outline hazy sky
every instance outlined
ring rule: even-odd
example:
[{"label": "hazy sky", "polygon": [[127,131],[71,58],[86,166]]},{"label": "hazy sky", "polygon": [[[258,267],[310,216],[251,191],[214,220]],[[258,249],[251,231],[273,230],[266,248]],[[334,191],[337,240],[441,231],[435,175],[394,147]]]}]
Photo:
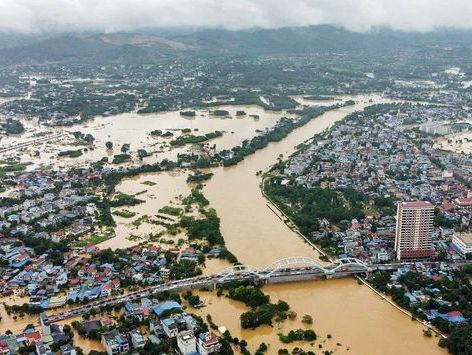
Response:
[{"label": "hazy sky", "polygon": [[267,28],[323,24],[341,25],[348,29],[356,31],[365,31],[374,27],[385,26],[395,29],[425,31],[437,28],[472,28],[472,0],[0,0],[0,32],[80,31],[85,30],[113,31],[130,30],[143,27],[196,26],[221,26],[231,29],[239,29],[257,26]]}]

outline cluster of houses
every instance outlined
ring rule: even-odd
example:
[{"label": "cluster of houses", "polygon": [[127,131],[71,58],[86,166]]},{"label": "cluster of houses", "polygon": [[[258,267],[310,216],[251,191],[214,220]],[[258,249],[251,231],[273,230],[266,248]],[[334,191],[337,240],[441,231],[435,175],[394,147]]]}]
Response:
[{"label": "cluster of houses", "polygon": [[[180,304],[174,301],[167,301],[157,304],[148,299],[143,299],[140,304],[126,303],[124,314],[125,318],[136,318],[141,321],[145,318],[149,323],[149,330],[144,333],[138,327],[125,332],[119,330],[114,322],[109,317],[105,316],[95,320],[84,321],[82,325],[84,332],[80,335],[90,337],[95,332],[99,332],[100,339],[104,350],[110,355],[124,354],[133,349],[144,348],[147,342],[159,345],[163,339],[174,340],[179,353],[183,355],[204,355],[217,354],[221,347],[220,337],[210,332],[197,332],[198,323],[191,315],[183,312]],[[19,334],[13,334],[9,332],[0,336],[0,354],[5,355],[11,355],[18,354],[21,348],[29,348],[30,352],[39,355],[51,355],[55,354],[68,355],[75,355],[79,353],[73,345],[70,328],[66,332],[64,327],[50,323],[46,314],[42,313],[40,317],[40,327],[30,326]]]},{"label": "cluster of houses", "polygon": [[[171,339],[176,340],[177,347],[180,354],[185,355],[206,355],[217,353],[221,347],[219,337],[212,333],[206,332],[200,333],[196,337],[196,332],[198,325],[197,321],[189,314],[183,312],[180,303],[173,301],[166,301],[161,303],[155,304],[149,299],[144,298],[137,305],[130,302],[126,303],[124,309],[124,317],[127,319],[134,318],[140,321],[150,318],[149,325],[149,334],[146,340],[144,335],[137,329],[130,330],[127,335],[121,333],[116,329],[102,333],[101,338],[101,342],[109,355],[120,354],[128,352],[130,348],[143,348],[147,340],[154,344],[158,344],[164,339]],[[101,319],[94,321],[86,322],[87,333],[93,324],[92,329],[96,329],[101,326],[107,326],[107,323]]]},{"label": "cluster of houses", "polygon": [[9,198],[18,202],[8,206],[0,207],[0,229],[6,232],[12,237],[24,235],[52,240],[58,242],[69,237],[77,237],[89,231],[94,223],[98,208],[92,201],[93,197],[74,187],[74,183],[79,180],[79,176],[58,172],[45,172],[37,171],[23,174],[17,177],[9,177],[5,182],[15,183],[15,189],[8,194]]},{"label": "cluster of houses", "polygon": [[[373,117],[364,113],[359,113],[336,126],[325,136],[317,140],[306,149],[291,157],[282,175],[281,184],[293,183],[309,188],[316,186],[331,188],[353,188],[363,193],[373,204],[376,199],[388,197],[392,200],[427,200],[436,205],[446,220],[466,231],[470,228],[472,220],[472,191],[455,176],[460,176],[466,180],[471,178],[472,158],[460,154],[439,152],[432,148],[433,142],[417,144],[421,137],[418,132],[405,128],[405,121],[415,115],[417,108],[411,108],[402,113],[397,109]],[[394,211],[384,212],[373,206],[371,215],[362,220],[343,221],[344,229],[329,225],[329,221],[319,221],[320,231],[312,235],[315,239],[330,236],[334,241],[338,241],[343,255],[374,262],[385,262],[394,258],[393,250],[395,227]],[[434,230],[433,240],[437,246],[443,246],[443,240],[449,240],[453,233],[450,226],[443,226]],[[448,244],[444,247],[452,252]]]},{"label": "cluster of houses", "polygon": [[[80,303],[110,296],[119,292],[123,280],[136,284],[150,285],[168,281],[171,276],[172,265],[169,265],[165,256],[169,251],[177,254],[180,260],[198,261],[199,252],[189,247],[163,249],[157,246],[151,245],[146,247],[136,246],[128,248],[119,260],[120,264],[125,263],[126,267],[118,269],[113,262],[99,263],[100,250],[94,244],[88,244],[80,249],[67,251],[61,254],[59,263],[52,261],[47,252],[37,256],[33,249],[27,247],[18,239],[4,236],[0,234],[0,262],[3,266],[0,270],[0,292],[4,295],[12,294],[14,289],[19,289],[30,297],[29,304],[48,309],[59,307],[68,304]],[[215,249],[213,253],[219,252]]]},{"label": "cluster of houses", "polygon": [[[11,294],[16,289],[23,289],[25,294],[30,296],[29,304],[39,306],[46,309],[62,306],[67,303],[72,303],[106,297],[119,290],[120,280],[118,273],[111,264],[104,264],[98,265],[93,260],[93,254],[86,254],[86,250],[70,251],[62,254],[63,261],[61,265],[56,265],[48,259],[48,254],[36,255],[32,249],[26,247],[17,239],[0,236],[0,249],[3,253],[0,258],[4,266],[0,271],[2,278],[0,282],[0,291],[5,295]],[[90,251],[90,247],[84,248]]]},{"label": "cluster of houses", "polygon": [[97,256],[100,251],[95,245],[91,244],[65,252],[48,251],[35,254],[36,248],[26,247],[22,240],[48,240],[55,242],[75,240],[93,227],[98,213],[94,199],[87,188],[100,175],[84,172],[75,174],[56,171],[34,171],[15,176],[5,177],[4,181],[16,186],[6,192],[10,202],[0,207],[0,262],[3,267],[0,270],[0,291],[3,295],[12,294],[15,289],[24,289],[24,293],[30,297],[30,304],[47,309],[62,306],[67,303],[75,303],[109,296],[120,288],[120,280],[125,278],[131,283],[152,284],[168,280],[171,276],[171,269],[167,267],[166,251],[172,251],[182,260],[197,261],[199,252],[192,248],[162,250],[156,246],[129,248],[120,262],[126,262],[127,267],[118,271],[112,263],[99,263]]},{"label": "cluster of houses", "polygon": [[13,355],[23,353],[27,348],[28,354],[47,355],[59,354],[62,355],[78,355],[76,348],[71,344],[72,336],[72,332],[66,332],[64,327],[54,324],[50,324],[46,315],[43,312],[40,316],[40,327],[29,326],[22,332],[18,334],[13,334],[9,332],[0,335],[0,354],[5,355]]},{"label": "cluster of houses", "polygon": [[[445,263],[441,263],[439,267],[434,267],[426,265],[422,263],[416,263],[414,266],[401,268],[394,272],[388,285],[389,288],[398,288],[406,291],[404,295],[408,300],[410,308],[417,308],[419,312],[423,314],[426,320],[432,321],[438,317],[453,324],[467,324],[468,320],[461,312],[454,308],[458,304],[444,297],[441,287],[429,286],[418,289],[410,290],[406,284],[401,282],[401,277],[409,273],[413,273],[422,278],[433,281],[438,282],[446,279],[453,280],[453,276],[454,268]],[[441,313],[437,308],[427,308],[428,301],[433,301],[433,304],[442,307],[446,307],[449,311]]]},{"label": "cluster of houses", "polygon": [[371,215],[363,219],[344,220],[339,223],[346,228],[342,228],[331,224],[325,219],[319,219],[320,230],[312,233],[312,236],[315,241],[322,238],[328,238],[338,245],[339,253],[339,257],[354,257],[360,260],[371,263],[382,263],[392,261],[395,257],[393,250],[395,235],[395,221],[393,217],[388,216],[384,216],[374,219]]}]

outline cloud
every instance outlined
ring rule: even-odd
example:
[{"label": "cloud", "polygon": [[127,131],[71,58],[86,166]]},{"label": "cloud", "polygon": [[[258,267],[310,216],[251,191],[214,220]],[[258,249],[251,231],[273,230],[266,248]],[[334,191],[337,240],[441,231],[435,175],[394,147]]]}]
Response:
[{"label": "cloud", "polygon": [[416,31],[428,31],[438,28],[472,29],[472,0],[466,0],[234,0],[0,0],[0,32],[11,32],[30,33],[54,31],[103,31],[108,32],[132,30],[145,27],[166,27],[183,26],[224,27],[230,29],[240,29],[254,27],[270,28],[324,24],[339,25],[354,31],[366,31],[378,27],[388,27],[399,30]]}]

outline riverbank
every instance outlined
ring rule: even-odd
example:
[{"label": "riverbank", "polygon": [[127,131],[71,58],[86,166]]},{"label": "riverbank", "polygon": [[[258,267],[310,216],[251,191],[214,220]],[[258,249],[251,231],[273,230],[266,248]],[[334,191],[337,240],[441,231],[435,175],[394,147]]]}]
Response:
[{"label": "riverbank", "polygon": [[[314,243],[305,235],[301,232],[297,225],[288,214],[284,212],[270,196],[266,190],[266,182],[273,178],[273,173],[278,171],[276,165],[273,165],[267,172],[263,174],[263,178],[260,185],[262,194],[268,201],[267,205],[269,209],[295,233],[299,236],[308,244],[317,251],[323,260],[327,260],[331,262],[336,262],[336,259],[328,254],[323,248]],[[420,319],[414,318],[411,312],[401,307],[394,302],[386,295],[376,289],[367,281],[355,275],[356,279],[394,307],[409,317],[413,320],[430,329],[443,338],[447,337],[445,334],[430,324]],[[332,127],[327,129],[318,135],[320,139],[325,139],[328,133],[332,131]],[[315,138],[306,140],[303,145],[309,142],[314,142]],[[297,150],[291,156],[295,155],[304,147],[298,148],[297,146]],[[333,127],[337,125],[340,121],[338,121]]]},{"label": "riverbank", "polygon": [[[265,191],[265,182],[268,176],[264,176],[261,185],[261,191],[264,197],[268,200],[267,207],[282,221],[295,233],[298,235],[308,244],[314,249],[315,249],[319,256],[323,256],[327,260],[319,260],[322,261],[328,261],[332,263],[336,261],[324,251],[317,245],[311,241],[308,237],[301,233],[299,229],[293,220],[279,208],[267,194]],[[288,219],[289,223],[286,223]]]},{"label": "riverbank", "polygon": [[[263,267],[277,260],[290,256],[301,256],[318,259],[318,252],[295,232],[285,224],[275,208],[268,208],[268,201],[261,192],[260,171],[268,171],[279,157],[287,157],[294,153],[297,146],[327,129],[353,112],[372,104],[386,102],[381,97],[367,96],[357,98],[355,106],[330,111],[311,121],[303,128],[295,130],[281,141],[275,142],[247,157],[243,161],[232,167],[211,169],[215,176],[205,184],[204,192],[212,207],[216,209],[221,220],[221,230],[227,246],[241,263],[258,267]],[[424,337],[422,327],[406,318],[404,314],[387,304],[374,293],[351,278],[347,279],[273,285],[264,286],[264,291],[275,300],[279,297],[287,302],[301,316],[305,314],[313,314],[315,321],[314,329],[321,334],[333,334],[337,342],[347,345],[351,350],[339,349],[335,353],[367,355],[378,355],[380,348],[382,354],[402,354],[411,353],[423,355],[446,354],[445,350],[437,346],[435,339]],[[239,331],[239,312],[227,304],[213,306],[217,301],[210,299],[212,306],[205,307],[218,325],[225,326],[236,337]],[[263,341],[272,342],[272,347],[280,344],[276,334],[278,330],[263,328],[255,331],[248,339],[249,344],[258,344]]]},{"label": "riverbank", "polygon": [[[316,249],[319,254],[325,256],[328,261],[332,263],[336,262],[336,260],[330,256],[321,248],[311,241],[308,237],[301,233],[297,226],[290,217],[279,208],[267,194],[264,189],[265,181],[270,178],[265,175],[261,184],[261,191],[265,198],[269,201],[268,206],[278,217],[282,221],[295,233],[300,236],[303,240],[315,249]],[[416,318],[412,318],[412,313],[399,306],[392,301],[388,296],[382,293],[376,289],[365,280],[358,276],[354,276],[357,280],[367,287],[376,294],[395,308],[401,312],[406,315],[411,319],[430,329],[443,338],[446,338],[447,336],[435,327],[421,320]]]}]

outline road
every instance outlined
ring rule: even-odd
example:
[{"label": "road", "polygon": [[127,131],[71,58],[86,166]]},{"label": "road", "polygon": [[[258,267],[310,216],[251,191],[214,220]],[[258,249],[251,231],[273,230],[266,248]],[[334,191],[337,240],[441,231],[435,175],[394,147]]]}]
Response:
[{"label": "road", "polygon": [[204,276],[173,281],[153,286],[143,289],[105,299],[96,300],[85,305],[78,306],[49,316],[49,321],[54,322],[81,315],[89,312],[93,309],[98,309],[105,306],[113,306],[125,302],[132,302],[159,293],[167,291],[179,291],[209,287],[233,281],[239,281],[251,279],[256,279],[266,283],[305,281],[327,278],[332,278],[347,277],[353,275],[364,274],[372,270],[361,265],[356,265],[352,263],[341,263],[339,264],[334,264],[327,268],[321,268],[317,265],[301,267],[290,267],[290,263],[285,267],[257,270],[243,266],[236,267],[233,271],[227,270],[219,274]]}]

